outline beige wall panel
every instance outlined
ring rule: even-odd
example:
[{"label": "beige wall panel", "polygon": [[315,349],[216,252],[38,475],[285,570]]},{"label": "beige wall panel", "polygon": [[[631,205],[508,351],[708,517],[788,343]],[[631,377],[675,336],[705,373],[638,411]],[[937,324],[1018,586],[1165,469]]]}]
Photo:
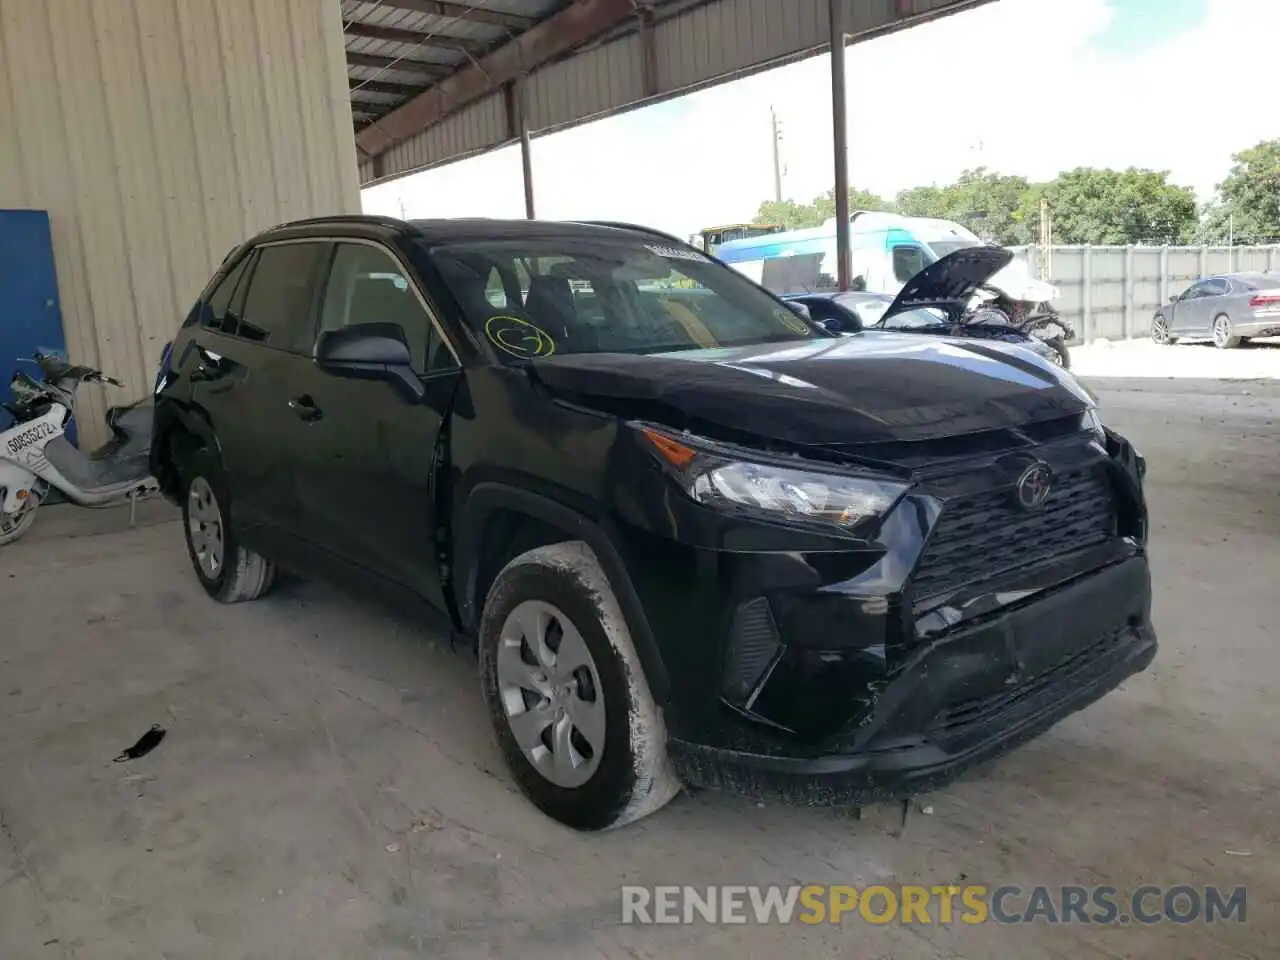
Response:
[{"label": "beige wall panel", "polygon": [[169,339],[209,274],[234,245],[265,226],[306,216],[360,211],[339,5],[325,0],[0,0],[0,207],[49,210],[66,340],[72,359],[96,365],[127,383],[126,390],[84,389],[81,432],[88,441],[102,440],[101,418],[105,405],[134,399],[147,389],[162,344]]}]

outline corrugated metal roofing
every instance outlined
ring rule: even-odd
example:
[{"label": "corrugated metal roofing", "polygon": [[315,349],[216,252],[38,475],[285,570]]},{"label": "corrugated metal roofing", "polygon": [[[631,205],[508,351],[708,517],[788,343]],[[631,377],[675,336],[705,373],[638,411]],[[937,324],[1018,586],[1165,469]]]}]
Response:
[{"label": "corrugated metal roofing", "polygon": [[[566,7],[571,0],[445,0],[439,4],[429,0],[342,0],[341,8],[347,52],[385,58],[393,64],[376,67],[348,62],[348,77],[352,90],[362,90],[361,84],[381,82],[402,84],[413,89],[399,95],[357,96],[369,108],[355,117],[356,129],[433,85],[438,79],[415,72],[395,69],[394,60],[405,59],[460,68],[511,40],[525,29]],[[362,28],[386,29],[413,33],[418,39],[397,39],[359,35]],[[501,13],[521,20],[507,24],[486,22]]]},{"label": "corrugated metal roofing", "polygon": [[[555,130],[817,53],[829,44],[829,0],[655,0],[642,6],[652,10],[652,30],[642,30],[639,17],[627,17],[612,30],[562,57],[538,64],[526,74],[525,117],[531,132]],[[464,104],[449,103],[450,110],[423,130],[391,144],[373,163],[362,163],[362,177],[388,178],[512,143],[520,134],[510,119],[502,84],[491,84],[492,91]],[[992,0],[843,0],[846,31],[855,42]],[[556,4],[508,0],[502,7],[542,17],[555,13]],[[372,3],[348,1],[343,10],[361,8],[368,17],[391,15],[385,10],[368,10]],[[500,37],[501,27],[473,25],[477,36]],[[375,126],[371,143],[397,137],[383,134],[395,121]],[[427,20],[400,17],[396,22],[423,24]],[[470,69],[468,57],[459,58],[459,70]],[[418,78],[425,89],[434,82],[429,78]],[[646,76],[646,62],[652,65],[651,76]],[[385,0],[392,5],[410,0]],[[497,8],[497,0],[483,6]]]}]

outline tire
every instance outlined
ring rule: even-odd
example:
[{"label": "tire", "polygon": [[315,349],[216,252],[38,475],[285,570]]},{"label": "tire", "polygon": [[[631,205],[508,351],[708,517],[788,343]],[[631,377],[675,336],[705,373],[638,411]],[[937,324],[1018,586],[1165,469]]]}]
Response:
[{"label": "tire", "polygon": [[1234,334],[1230,318],[1225,314],[1220,314],[1214,318],[1212,330],[1212,338],[1215,345],[1220,349],[1231,349],[1239,346],[1242,341],[1241,337]]},{"label": "tire", "polygon": [[0,516],[0,547],[17,541],[29,531],[35,520],[40,501],[33,494],[16,516],[16,520]]},{"label": "tire", "polygon": [[1057,363],[1065,369],[1070,369],[1070,357],[1068,349],[1064,341],[1060,338],[1054,338],[1044,342],[1055,351],[1058,356]]},{"label": "tire", "polygon": [[593,551],[583,542],[571,542],[536,548],[512,560],[498,575],[486,599],[479,632],[478,653],[482,689],[500,749],[522,793],[545,814],[572,828],[589,832],[619,827],[659,810],[679,792],[681,786],[668,760],[664,719],[653,698],[620,607]]},{"label": "tire", "polygon": [[1171,345],[1177,343],[1176,339],[1169,333],[1167,319],[1162,315],[1157,314],[1152,320],[1151,331],[1151,339],[1155,344],[1162,345]]},{"label": "tire", "polygon": [[192,455],[188,462],[181,464],[183,521],[184,533],[193,568],[204,590],[217,601],[229,604],[257,599],[267,593],[275,583],[277,567],[261,555],[239,544],[227,521],[227,507],[230,501],[226,481],[218,459],[202,448]]}]

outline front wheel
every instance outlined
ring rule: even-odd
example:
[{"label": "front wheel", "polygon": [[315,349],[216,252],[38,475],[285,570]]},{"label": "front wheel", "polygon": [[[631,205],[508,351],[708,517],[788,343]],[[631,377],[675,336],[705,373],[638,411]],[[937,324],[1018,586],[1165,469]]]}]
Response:
[{"label": "front wheel", "polygon": [[1151,340],[1158,345],[1173,345],[1176,341],[1170,334],[1167,320],[1163,315],[1158,315],[1153,318],[1151,329]]},{"label": "front wheel", "polygon": [[12,514],[6,514],[0,513],[0,547],[15,542],[28,532],[34,522],[40,502],[40,498],[32,494],[28,496],[16,513]]},{"label": "front wheel", "polygon": [[514,559],[500,572],[486,600],[479,633],[479,657],[482,688],[501,751],[518,785],[527,798],[548,816],[578,830],[600,830],[618,827],[652,813],[672,799],[681,787],[667,757],[665,722],[647,684],[629,629],[598,559],[584,542],[572,542],[537,548]]}]

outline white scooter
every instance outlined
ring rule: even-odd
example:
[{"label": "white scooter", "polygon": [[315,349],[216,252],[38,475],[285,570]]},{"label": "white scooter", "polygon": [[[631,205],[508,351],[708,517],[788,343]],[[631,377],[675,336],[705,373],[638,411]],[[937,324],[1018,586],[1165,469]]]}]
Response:
[{"label": "white scooter", "polygon": [[16,541],[31,528],[37,510],[52,486],[71,502],[88,507],[100,507],[129,502],[131,525],[137,500],[160,490],[149,469],[153,400],[150,396],[130,406],[109,408],[105,417],[113,435],[103,446],[88,454],[81,453],[66,437],[66,429],[76,416],[78,387],[83,383],[123,384],[90,367],[70,365],[56,357],[38,354],[34,358],[44,379],[38,381],[22,372],[15,373],[10,383],[11,400],[3,405],[15,422],[0,434],[0,546]]}]

